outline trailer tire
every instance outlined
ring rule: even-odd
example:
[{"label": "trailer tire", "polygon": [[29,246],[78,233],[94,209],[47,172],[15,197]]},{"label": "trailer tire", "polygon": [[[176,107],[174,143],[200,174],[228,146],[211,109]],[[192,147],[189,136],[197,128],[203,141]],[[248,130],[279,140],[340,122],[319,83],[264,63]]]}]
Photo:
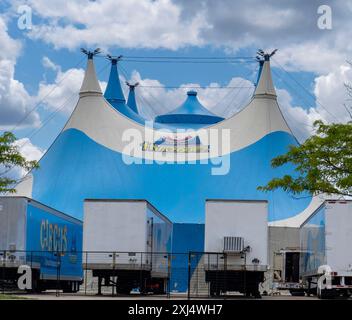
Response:
[{"label": "trailer tire", "polygon": [[334,295],[332,291],[330,290],[325,289],[321,289],[317,288],[317,295],[318,299],[325,299],[334,298]]},{"label": "trailer tire", "polygon": [[346,298],[350,298],[351,296],[351,292],[348,290],[343,292],[343,297]]},{"label": "trailer tire", "polygon": [[304,291],[290,290],[290,292],[291,296],[295,296],[296,297],[301,296],[299,297],[304,296],[305,296],[305,292]]}]

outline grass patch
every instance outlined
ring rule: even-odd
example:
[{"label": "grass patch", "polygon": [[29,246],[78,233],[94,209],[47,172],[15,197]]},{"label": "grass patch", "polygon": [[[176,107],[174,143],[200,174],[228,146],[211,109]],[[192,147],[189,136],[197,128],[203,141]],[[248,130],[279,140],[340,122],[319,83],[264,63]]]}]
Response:
[{"label": "grass patch", "polygon": [[24,300],[28,299],[28,298],[20,296],[17,296],[13,294],[1,294],[0,292],[0,300]]}]

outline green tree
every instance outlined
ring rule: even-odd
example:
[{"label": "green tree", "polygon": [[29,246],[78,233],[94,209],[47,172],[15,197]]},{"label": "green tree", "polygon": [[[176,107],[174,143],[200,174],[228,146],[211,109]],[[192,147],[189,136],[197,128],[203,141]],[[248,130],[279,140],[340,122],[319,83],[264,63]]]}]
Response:
[{"label": "green tree", "polygon": [[8,176],[12,168],[17,167],[22,168],[26,170],[30,170],[38,167],[38,161],[27,161],[20,153],[18,146],[15,145],[16,137],[10,132],[4,132],[0,137],[0,186],[0,193],[6,192],[15,193],[14,185],[21,180]]},{"label": "green tree", "polygon": [[352,196],[352,122],[345,124],[325,124],[319,120],[313,124],[316,129],[316,133],[299,146],[290,146],[289,150],[286,154],[278,156],[272,160],[272,167],[279,167],[290,163],[294,165],[298,176],[285,175],[279,178],[275,178],[269,181],[267,185],[258,187],[259,190],[268,191],[280,188],[294,194],[298,194],[307,191],[311,194],[315,195],[323,193],[328,194],[336,194],[348,196]]}]

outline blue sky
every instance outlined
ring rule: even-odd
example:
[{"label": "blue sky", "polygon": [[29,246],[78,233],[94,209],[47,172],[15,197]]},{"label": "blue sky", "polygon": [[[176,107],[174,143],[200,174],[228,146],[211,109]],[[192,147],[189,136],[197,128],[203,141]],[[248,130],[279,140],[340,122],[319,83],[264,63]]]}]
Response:
[{"label": "blue sky", "polygon": [[[0,39],[2,46],[0,57],[0,130],[16,129],[15,134],[27,144],[23,151],[29,158],[38,158],[51,144],[67,120],[76,102],[85,64],[85,60],[79,49],[101,47],[104,52],[126,56],[186,56],[201,57],[254,56],[257,49],[262,48],[266,50],[279,49],[272,62],[274,83],[277,89],[281,108],[290,126],[301,141],[310,134],[313,121],[320,118],[329,121],[347,121],[348,115],[342,105],[347,102],[344,84],[352,81],[352,70],[346,60],[352,59],[352,46],[349,42],[351,25],[352,1],[323,1],[331,8],[332,28],[323,30],[318,27],[320,1],[267,1],[251,0],[240,3],[236,1],[136,0],[79,0],[67,2],[58,0],[46,1],[42,0],[14,1],[3,0],[0,4]],[[144,63],[122,61],[121,65],[127,72],[127,78],[140,81],[144,86],[208,86],[215,83],[221,86],[250,86],[256,78],[257,63],[214,64]],[[243,107],[250,96],[250,89],[239,89],[226,99],[227,89],[199,89],[199,97],[205,106],[218,113],[228,112],[227,116]],[[144,87],[137,90],[139,107],[151,115],[150,104],[160,111],[172,109],[184,100],[186,88],[174,89]],[[30,30],[20,30],[18,26],[19,8],[25,4],[31,11],[32,24]],[[96,68],[103,88],[108,78],[108,61],[102,58],[96,58]],[[54,90],[43,102],[39,103],[50,91]],[[56,110],[70,97],[62,109]]]}]

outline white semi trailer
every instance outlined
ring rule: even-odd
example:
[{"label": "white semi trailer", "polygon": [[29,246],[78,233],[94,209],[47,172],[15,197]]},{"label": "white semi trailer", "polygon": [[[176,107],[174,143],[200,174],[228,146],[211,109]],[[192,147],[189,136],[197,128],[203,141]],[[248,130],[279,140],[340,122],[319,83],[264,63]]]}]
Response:
[{"label": "white semi trailer", "polygon": [[141,293],[149,291],[160,293],[165,292],[170,263],[168,254],[171,250],[172,222],[162,214],[146,200],[121,200],[109,199],[105,200],[87,199],[84,203],[83,249],[86,253],[84,264],[86,268],[93,271],[93,277],[98,277],[98,289],[100,295],[102,286],[116,286],[117,293],[129,294],[132,289],[138,288]]},{"label": "white semi trailer", "polygon": [[352,253],[351,249],[352,239],[352,201],[329,200],[323,203],[301,226],[300,231],[300,244],[301,248],[300,265],[300,276],[307,293],[317,293],[319,298],[324,298],[338,296],[342,294],[348,297],[351,293],[352,287]]},{"label": "white semi trailer", "polygon": [[205,250],[207,257],[204,258],[205,264],[206,281],[210,284],[210,295],[218,295],[228,292],[235,291],[260,298],[259,284],[264,281],[264,274],[267,270],[268,258],[268,201],[225,200],[206,200],[206,206],[205,229]]}]

